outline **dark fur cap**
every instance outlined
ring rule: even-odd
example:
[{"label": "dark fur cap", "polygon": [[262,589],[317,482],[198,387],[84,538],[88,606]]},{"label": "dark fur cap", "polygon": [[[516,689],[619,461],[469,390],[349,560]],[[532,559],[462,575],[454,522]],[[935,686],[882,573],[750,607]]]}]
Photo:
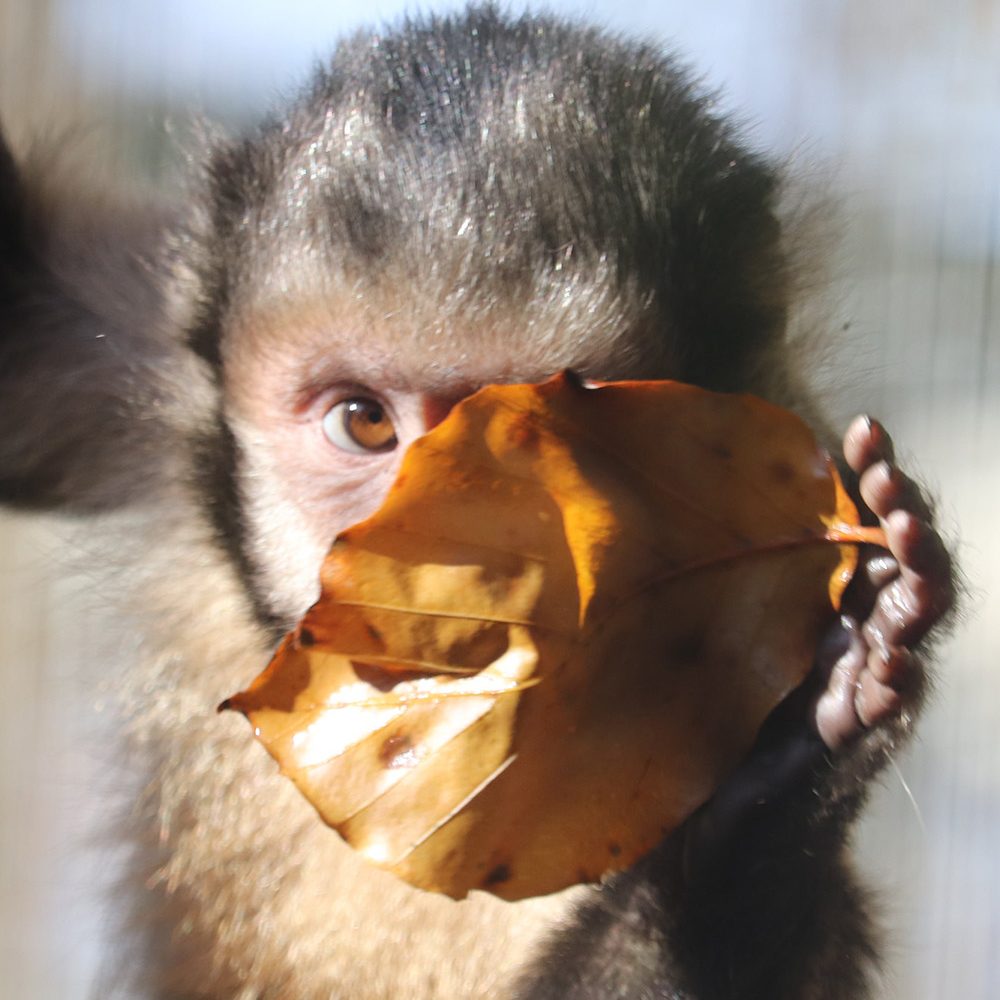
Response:
[{"label": "dark fur cap", "polygon": [[452,17],[407,22],[397,31],[358,35],[340,45],[287,116],[216,152],[212,163],[199,269],[205,304],[192,329],[192,343],[202,355],[216,362],[228,304],[259,278],[219,262],[281,259],[284,245],[314,250],[318,267],[356,284],[393,270],[447,308],[488,309],[493,301],[555,300],[575,282],[578,295],[597,273],[631,304],[625,311],[657,327],[682,378],[721,389],[743,386],[760,353],[784,335],[785,267],[774,210],[778,182],[770,165],[747,149],[732,125],[712,112],[712,98],[698,91],[683,68],[655,48],[547,17],[510,18],[489,5]]}]

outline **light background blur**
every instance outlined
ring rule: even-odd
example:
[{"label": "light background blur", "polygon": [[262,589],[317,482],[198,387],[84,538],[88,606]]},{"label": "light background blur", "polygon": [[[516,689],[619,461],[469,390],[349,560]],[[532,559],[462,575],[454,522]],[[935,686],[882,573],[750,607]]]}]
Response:
[{"label": "light background blur", "polygon": [[[839,202],[842,242],[838,252],[832,328],[848,327],[840,342],[834,416],[841,422],[862,409],[884,418],[921,477],[940,495],[943,527],[958,543],[971,592],[959,634],[944,647],[939,691],[915,745],[888,774],[859,838],[863,865],[876,876],[891,926],[888,1000],[993,1000],[1000,995],[1000,533],[995,522],[1000,499],[1000,7],[994,0],[660,0],[656,2],[551,3],[631,33],[644,33],[676,44],[751,127],[760,144],[808,175],[821,178]],[[5,516],[0,522],[0,993],[11,1000],[72,1000],[89,995],[110,924],[100,902],[119,858],[106,839],[92,839],[104,809],[108,768],[102,750],[110,724],[101,688],[86,679],[102,672],[96,596],[82,582],[53,580],[63,529],[58,523]],[[339,35],[356,26],[396,16],[403,3],[305,0],[0,0],[0,112],[17,142],[73,124],[87,126],[69,144],[97,151],[106,171],[130,185],[169,183],[192,107],[233,124],[251,117],[297,84]]]}]

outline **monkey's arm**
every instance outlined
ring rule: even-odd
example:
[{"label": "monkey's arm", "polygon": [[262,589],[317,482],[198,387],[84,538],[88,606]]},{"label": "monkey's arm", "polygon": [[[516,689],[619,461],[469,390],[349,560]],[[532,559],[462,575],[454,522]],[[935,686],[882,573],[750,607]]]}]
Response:
[{"label": "monkey's arm", "polygon": [[549,954],[520,995],[531,1000],[658,997],[691,1000],[862,1000],[870,995],[877,962],[868,902],[852,876],[846,850],[850,826],[863,805],[869,782],[904,735],[925,683],[918,646],[951,607],[955,589],[950,556],[934,528],[931,512],[915,484],[895,467],[891,441],[878,424],[859,418],[844,437],[844,455],[863,502],[885,530],[891,553],[878,552],[865,559],[845,600],[845,620],[820,647],[812,680],[773,713],[747,761],[700,811],[638,866],[612,881],[555,942],[557,961]]},{"label": "monkey's arm", "polygon": [[154,213],[117,213],[59,179],[61,172],[40,160],[20,168],[0,132],[0,479],[0,501],[24,507],[63,507],[80,512],[115,508],[154,490],[171,433],[164,409],[171,352],[159,333],[163,305],[150,255],[160,235]]}]

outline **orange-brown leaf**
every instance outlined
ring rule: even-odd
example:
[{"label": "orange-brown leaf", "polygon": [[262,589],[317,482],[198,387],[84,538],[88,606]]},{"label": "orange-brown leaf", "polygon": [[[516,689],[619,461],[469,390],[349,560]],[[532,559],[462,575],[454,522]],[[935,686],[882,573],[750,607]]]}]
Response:
[{"label": "orange-brown leaf", "polygon": [[488,387],[459,405],[442,425],[413,445],[380,512],[338,537],[322,570],[322,596],[254,684],[226,704],[248,714],[262,742],[332,827],[366,856],[416,885],[460,898],[477,887],[510,899],[546,893],[629,866],[704,802],[750,748],[763,719],[810,669],[819,632],[835,611],[856,563],[858,542],[879,541],[880,533],[863,528],[827,457],[797,417],[752,397],[718,395],[677,383],[621,383],[588,390],[561,376],[539,386]]}]

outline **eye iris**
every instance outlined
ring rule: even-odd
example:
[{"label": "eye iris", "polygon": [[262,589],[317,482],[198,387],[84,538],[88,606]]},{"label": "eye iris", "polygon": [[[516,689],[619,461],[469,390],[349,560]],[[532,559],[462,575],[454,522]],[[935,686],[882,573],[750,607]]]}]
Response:
[{"label": "eye iris", "polygon": [[359,396],[340,400],[330,407],[322,418],[322,430],[328,441],[340,450],[357,454],[367,454],[392,451],[398,442],[392,420],[385,408],[377,399]]},{"label": "eye iris", "polygon": [[348,437],[360,447],[366,450],[381,450],[395,446],[396,438],[393,426],[382,406],[372,400],[355,399],[347,401],[343,410],[343,427]]}]

